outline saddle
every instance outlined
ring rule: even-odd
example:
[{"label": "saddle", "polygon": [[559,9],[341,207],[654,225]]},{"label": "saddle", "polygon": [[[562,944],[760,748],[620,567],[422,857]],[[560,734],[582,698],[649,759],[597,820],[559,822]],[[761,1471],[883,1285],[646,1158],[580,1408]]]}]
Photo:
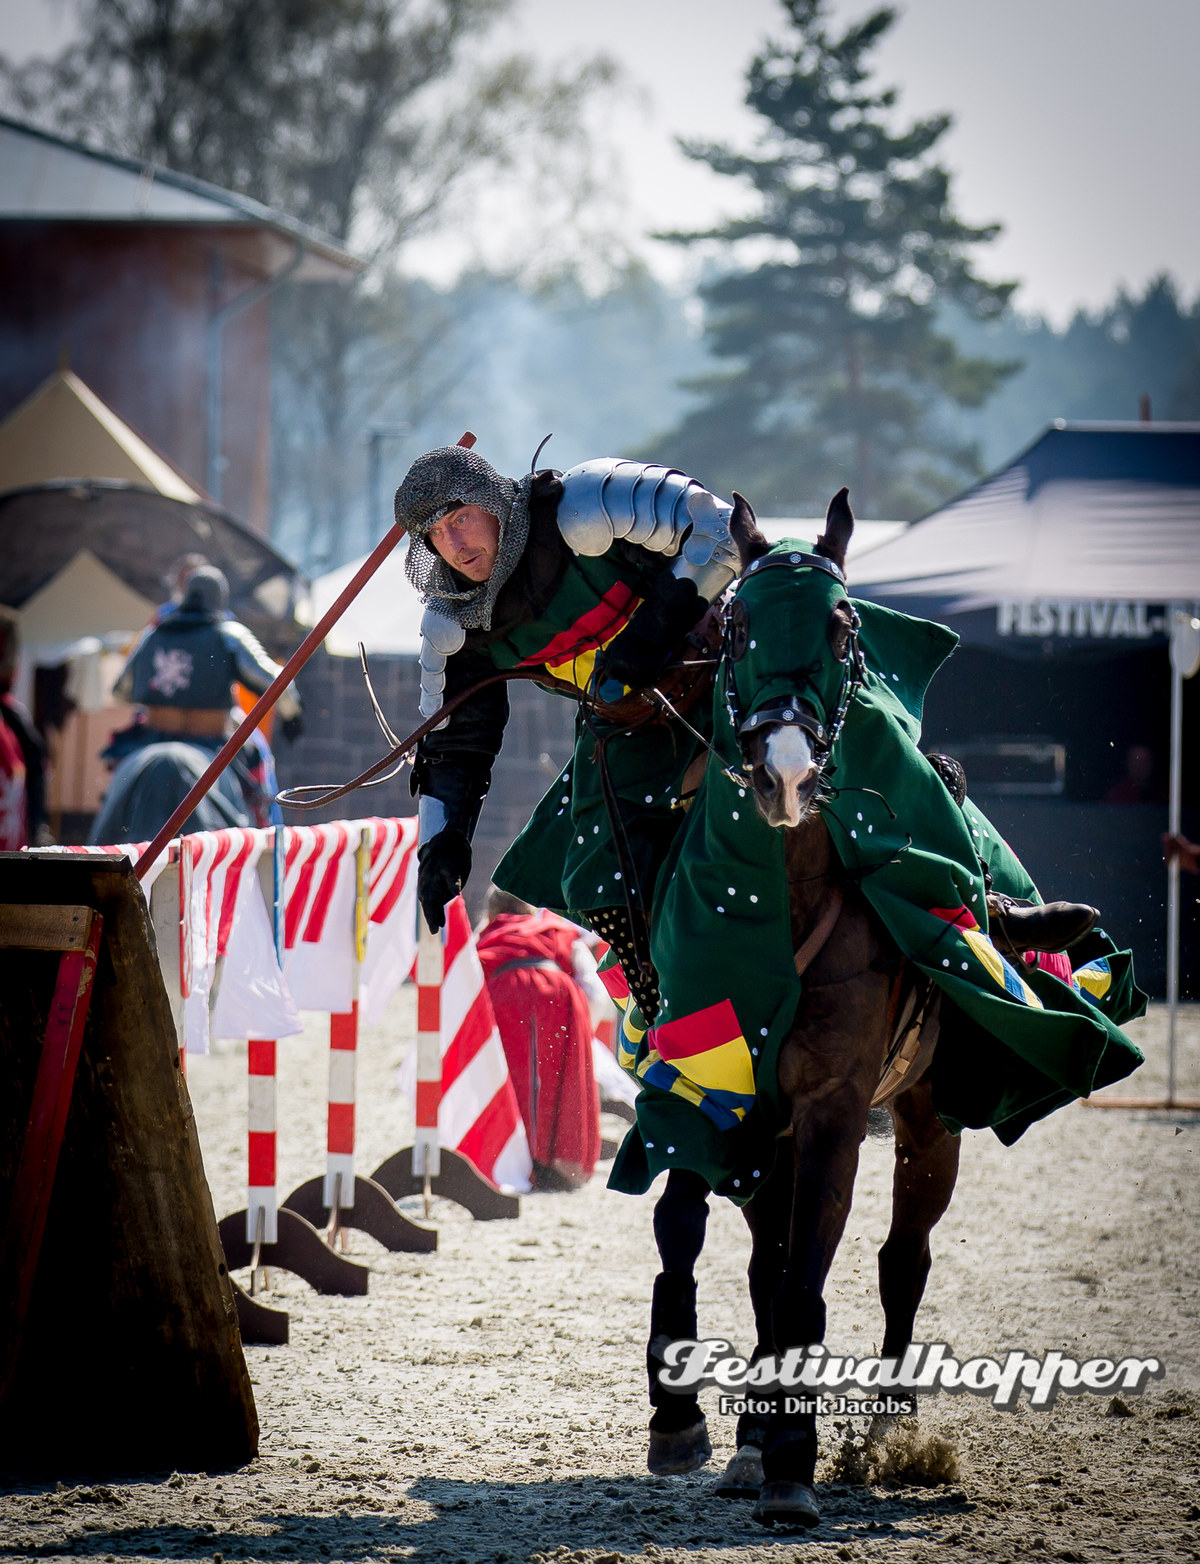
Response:
[{"label": "saddle", "polygon": [[667,725],[672,719],[673,713],[684,714],[711,696],[721,652],[721,622],[718,601],[709,607],[662,670],[655,687],[669,704],[665,705],[649,690],[631,691],[617,702],[606,702],[593,695],[588,698],[593,711],[604,722],[623,727],[627,732],[656,724]]},{"label": "saddle", "polygon": [[[887,1009],[887,1027],[888,1045],[879,1082],[869,1104],[871,1108],[879,1107],[903,1087],[921,1055],[922,1033],[936,998],[935,985],[911,963],[901,958],[892,978]],[[825,944],[840,916],[844,901],[842,890],[835,883],[825,913],[794,955],[796,974],[802,976]]]},{"label": "saddle", "polygon": [[889,1042],[879,1082],[870,1102],[870,1108],[880,1107],[906,1085],[910,1074],[915,1079],[914,1069],[922,1053],[922,1040],[926,1022],[931,1016],[938,997],[935,985],[910,962],[904,961],[893,979],[888,1002],[887,1021]]}]

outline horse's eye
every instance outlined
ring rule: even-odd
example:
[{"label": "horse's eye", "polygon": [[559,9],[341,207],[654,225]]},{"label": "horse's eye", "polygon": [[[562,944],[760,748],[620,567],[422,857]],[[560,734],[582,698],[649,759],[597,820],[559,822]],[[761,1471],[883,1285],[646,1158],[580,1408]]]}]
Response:
[{"label": "horse's eye", "polygon": [[744,655],[748,647],[749,639],[749,613],[744,603],[739,599],[733,603],[730,616],[730,657],[735,662],[739,661]]},{"label": "horse's eye", "polygon": [[850,610],[846,602],[838,602],[832,611],[827,626],[827,637],[834,656],[839,662],[845,662],[849,654],[851,625]]}]

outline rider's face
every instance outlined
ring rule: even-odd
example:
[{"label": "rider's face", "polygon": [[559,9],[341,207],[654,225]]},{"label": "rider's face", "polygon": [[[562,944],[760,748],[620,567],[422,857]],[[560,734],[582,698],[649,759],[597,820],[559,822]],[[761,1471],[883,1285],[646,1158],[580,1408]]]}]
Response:
[{"label": "rider's face", "polygon": [[464,505],[443,516],[426,535],[426,540],[452,568],[473,582],[485,582],[490,575],[497,556],[499,532],[499,518],[477,505]]}]

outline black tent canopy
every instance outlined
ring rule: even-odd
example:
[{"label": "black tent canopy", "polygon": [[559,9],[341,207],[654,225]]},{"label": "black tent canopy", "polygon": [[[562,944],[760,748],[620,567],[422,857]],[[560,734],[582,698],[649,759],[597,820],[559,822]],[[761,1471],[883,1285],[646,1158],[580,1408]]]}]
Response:
[{"label": "black tent canopy", "polygon": [[1165,604],[1200,602],[1200,424],[1070,424],[1059,421],[1005,467],[888,541],[856,558],[852,571],[854,591],[913,612],[948,621],[971,644],[1006,644],[1009,651],[1044,642],[1145,644],[1165,640]]}]

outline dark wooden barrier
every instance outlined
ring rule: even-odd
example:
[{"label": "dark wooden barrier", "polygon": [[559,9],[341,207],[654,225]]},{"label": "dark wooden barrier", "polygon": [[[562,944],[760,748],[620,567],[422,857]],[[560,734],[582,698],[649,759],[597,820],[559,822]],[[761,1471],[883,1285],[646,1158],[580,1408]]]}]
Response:
[{"label": "dark wooden barrier", "polygon": [[[0,1466],[54,1472],[222,1468],[245,1463],[257,1453],[258,1423],[239,1333],[236,1303],[222,1252],[145,900],[126,860],[0,854],[0,906],[90,908],[104,920],[95,976],[42,1238],[9,1388],[0,1406]],[[0,948],[0,1232],[12,1225],[19,1164],[30,1118],[60,958],[53,950]],[[12,1294],[0,1298],[0,1346],[10,1344],[17,1311]],[[20,925],[21,914],[9,913],[7,926]]]}]

